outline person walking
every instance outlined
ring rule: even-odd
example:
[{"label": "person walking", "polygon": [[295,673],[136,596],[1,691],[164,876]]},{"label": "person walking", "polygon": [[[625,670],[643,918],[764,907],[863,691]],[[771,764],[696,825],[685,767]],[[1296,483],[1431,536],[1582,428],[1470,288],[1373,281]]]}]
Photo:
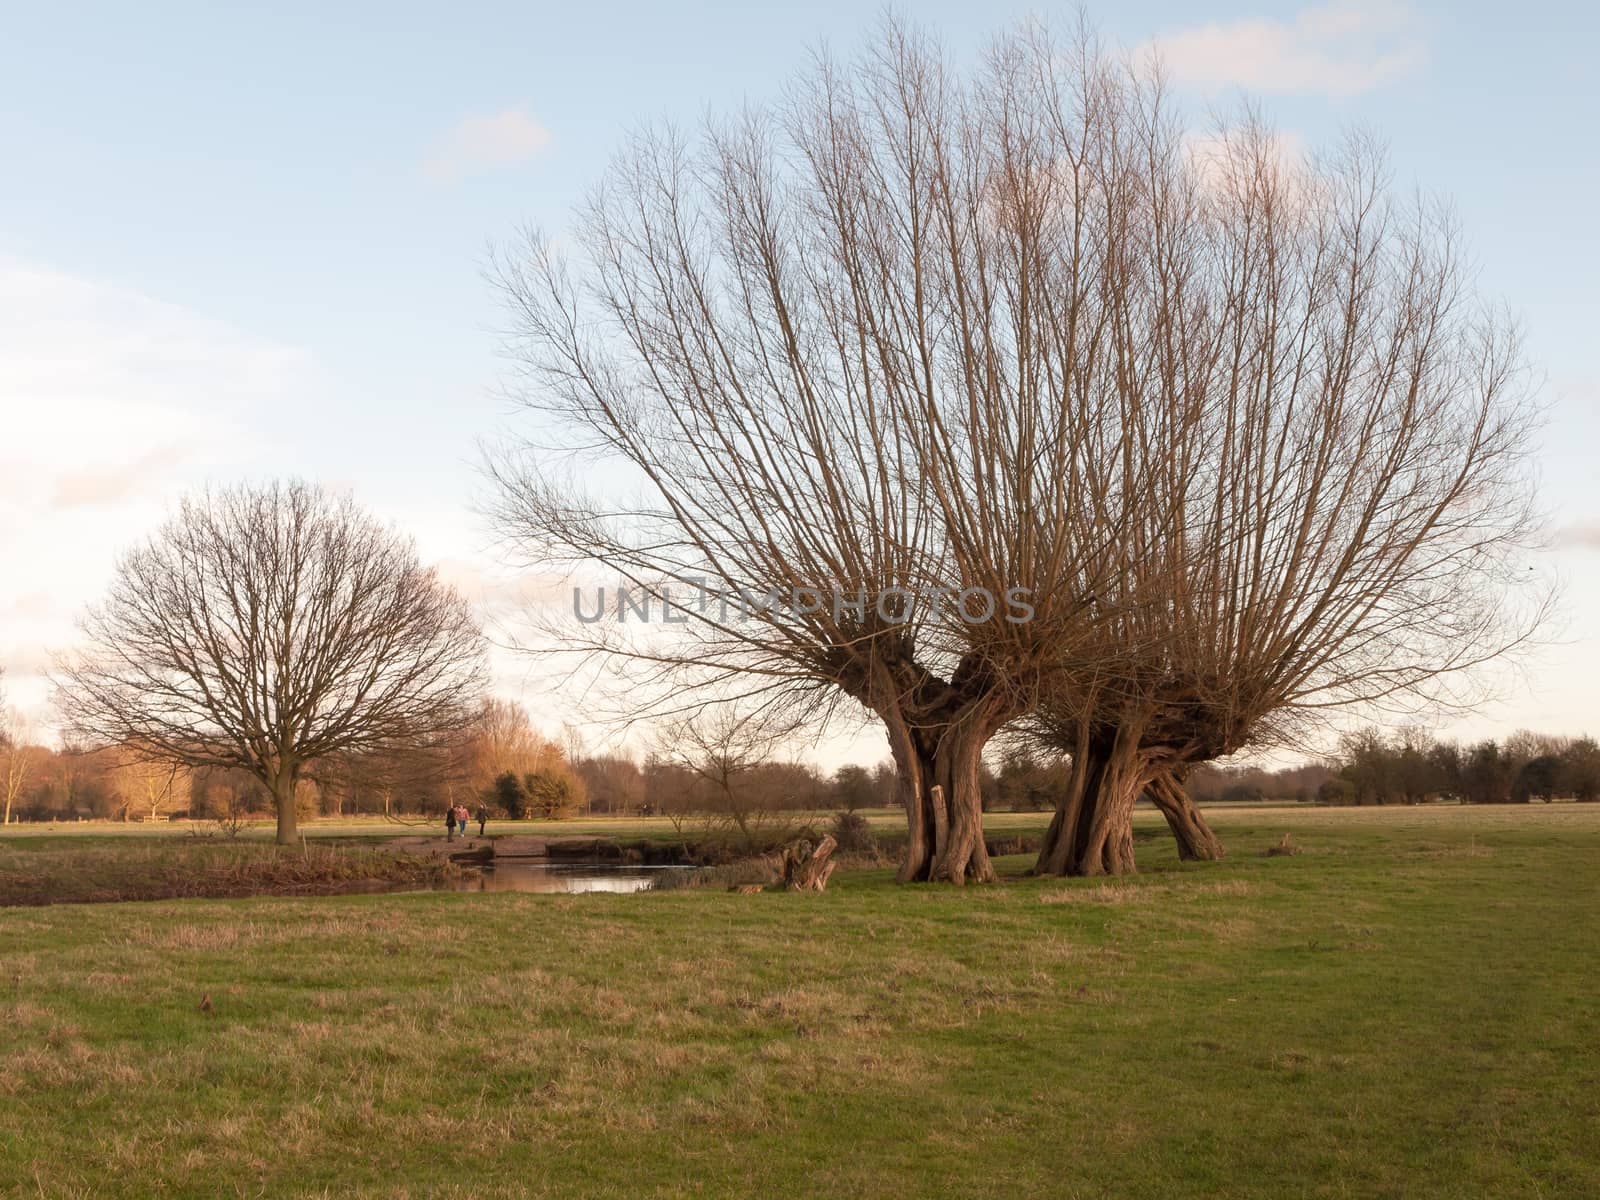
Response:
[{"label": "person walking", "polygon": [[453,807],[448,807],[446,813],[447,841],[453,841],[456,829],[456,809]]},{"label": "person walking", "polygon": [[469,813],[465,805],[457,804],[455,811],[461,835],[465,839],[468,835]]},{"label": "person walking", "polygon": [[486,805],[480,804],[476,815],[479,826],[480,837],[485,836],[485,828],[489,813]]}]

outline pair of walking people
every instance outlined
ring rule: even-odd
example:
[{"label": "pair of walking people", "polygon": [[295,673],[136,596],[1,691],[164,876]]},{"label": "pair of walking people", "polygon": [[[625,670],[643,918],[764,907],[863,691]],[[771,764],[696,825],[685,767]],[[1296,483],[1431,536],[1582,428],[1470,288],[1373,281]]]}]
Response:
[{"label": "pair of walking people", "polygon": [[[457,804],[447,809],[446,817],[447,825],[447,840],[453,840],[458,831],[462,837],[468,836],[469,813],[467,807],[462,804]],[[489,813],[486,806],[480,805],[475,816],[479,826],[479,835],[483,837]]]}]

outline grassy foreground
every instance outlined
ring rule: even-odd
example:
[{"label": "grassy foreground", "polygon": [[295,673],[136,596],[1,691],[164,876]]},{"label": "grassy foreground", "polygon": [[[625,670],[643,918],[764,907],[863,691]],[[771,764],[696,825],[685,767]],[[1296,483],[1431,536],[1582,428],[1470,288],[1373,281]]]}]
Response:
[{"label": "grassy foreground", "polygon": [[[1600,807],[1549,808],[1217,813],[1228,862],[1180,868],[1164,838],[1140,842],[1142,875],[1126,881],[1011,880],[986,889],[896,888],[884,871],[839,872],[823,897],[701,891],[563,897],[500,893],[176,901],[0,910],[0,1196],[1061,1196],[1065,1197],[1302,1196],[1600,1196],[1600,1021],[1594,959],[1600,934]],[[1298,857],[1261,857],[1285,830],[1305,847]]]}]

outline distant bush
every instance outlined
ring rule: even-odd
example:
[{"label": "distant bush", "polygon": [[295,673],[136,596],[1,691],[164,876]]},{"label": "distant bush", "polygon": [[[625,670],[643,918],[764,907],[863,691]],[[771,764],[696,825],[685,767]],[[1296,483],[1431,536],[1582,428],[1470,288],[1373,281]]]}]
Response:
[{"label": "distant bush", "polygon": [[837,814],[829,831],[837,842],[841,851],[858,853],[868,851],[876,848],[876,838],[868,820],[858,813],[850,811],[842,811]]},{"label": "distant bush", "polygon": [[493,797],[496,804],[507,817],[513,820],[520,820],[526,815],[528,804],[528,795],[522,780],[512,771],[506,771],[496,778],[493,785]]},{"label": "distant bush", "polygon": [[1322,805],[1331,806],[1344,806],[1356,804],[1357,794],[1355,785],[1342,778],[1335,777],[1324,781],[1317,790],[1317,802]]},{"label": "distant bush", "polygon": [[569,816],[575,813],[581,800],[579,781],[564,770],[542,769],[526,774],[523,781],[528,808],[532,815],[549,819]]}]

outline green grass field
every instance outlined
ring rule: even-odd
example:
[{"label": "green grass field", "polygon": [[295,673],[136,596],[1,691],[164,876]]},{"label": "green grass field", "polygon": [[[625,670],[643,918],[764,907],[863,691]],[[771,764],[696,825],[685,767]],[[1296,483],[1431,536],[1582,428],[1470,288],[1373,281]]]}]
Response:
[{"label": "green grass field", "polygon": [[[110,904],[0,910],[0,1196],[538,1196],[1589,1197],[1600,1195],[1600,1025],[1595,992],[1600,930],[1600,805],[1537,808],[1216,812],[1229,860],[1181,867],[1163,836],[1140,841],[1141,875],[1124,881],[1023,880],[1027,858],[1001,860],[1007,881],[984,889],[897,888],[884,870],[840,871],[825,896],[684,891],[631,895],[428,894]],[[1261,855],[1286,830],[1305,848],[1294,858]]]}]

